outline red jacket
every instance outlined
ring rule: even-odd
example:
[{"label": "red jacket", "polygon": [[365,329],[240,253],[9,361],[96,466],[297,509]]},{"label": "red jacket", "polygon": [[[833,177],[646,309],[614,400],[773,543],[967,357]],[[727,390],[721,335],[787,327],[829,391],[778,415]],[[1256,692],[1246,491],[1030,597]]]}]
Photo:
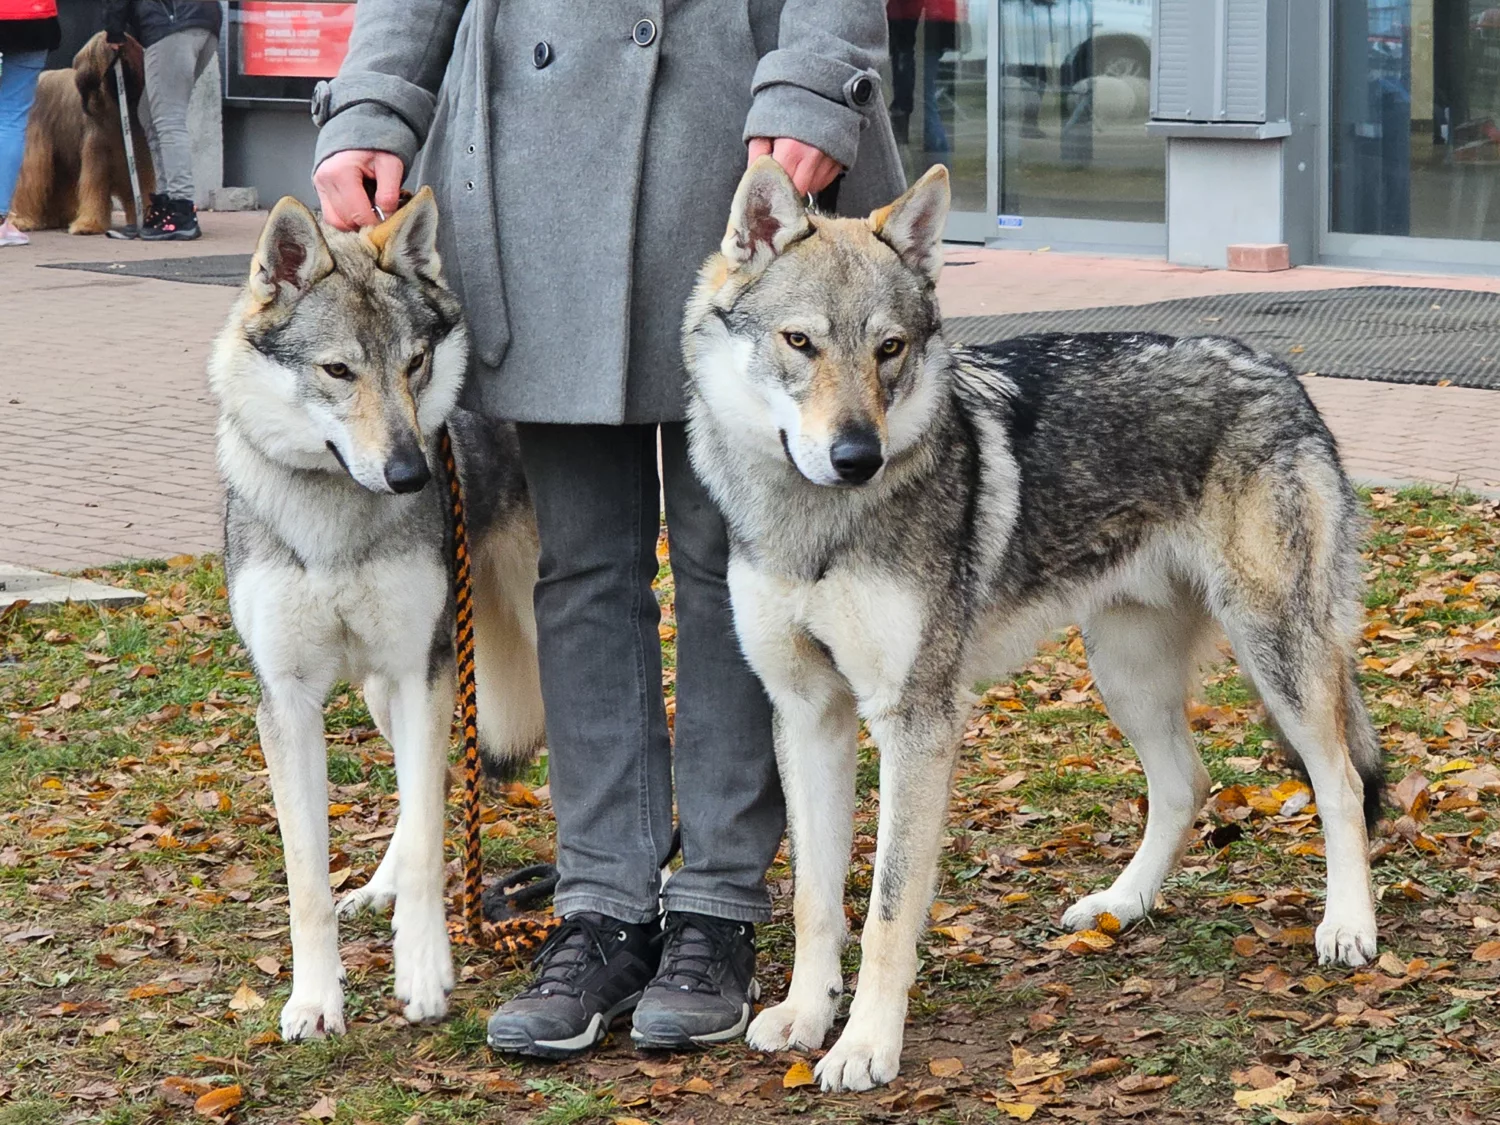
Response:
[{"label": "red jacket", "polygon": [[58,10],[56,0],[0,0],[0,20],[22,20],[43,19],[57,16]]},{"label": "red jacket", "polygon": [[894,20],[916,20],[924,16],[932,22],[953,23],[961,21],[965,16],[962,5],[962,0],[887,0],[887,18]]}]

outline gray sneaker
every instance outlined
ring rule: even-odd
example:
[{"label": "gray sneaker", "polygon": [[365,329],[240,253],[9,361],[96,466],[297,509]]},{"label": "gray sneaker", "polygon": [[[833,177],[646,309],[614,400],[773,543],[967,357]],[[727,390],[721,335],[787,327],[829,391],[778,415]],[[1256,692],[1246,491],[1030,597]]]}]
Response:
[{"label": "gray sneaker", "polygon": [[747,1027],[760,989],[754,978],[755,962],[754,925],[690,913],[668,913],[660,968],[641,996],[633,1017],[632,1041],[639,1050],[678,1050],[709,1046],[742,1037]]},{"label": "gray sneaker", "polygon": [[500,1007],[489,1019],[486,1041],[496,1051],[550,1059],[570,1058],[590,1049],[603,1038],[613,1021],[634,1008],[651,976],[659,935],[658,925],[627,924],[597,913],[571,914],[536,955],[537,976],[529,988]]}]

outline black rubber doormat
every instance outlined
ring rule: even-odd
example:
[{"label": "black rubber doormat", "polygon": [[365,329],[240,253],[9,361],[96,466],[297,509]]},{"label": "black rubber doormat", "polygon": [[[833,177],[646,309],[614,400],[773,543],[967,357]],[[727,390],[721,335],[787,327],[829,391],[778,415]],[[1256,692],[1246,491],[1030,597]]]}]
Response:
[{"label": "black rubber doormat", "polygon": [[948,319],[945,334],[951,342],[968,344],[990,342],[1032,332],[1127,331],[1159,332],[1177,336],[1216,335],[1236,337],[1281,359],[1299,374],[1429,385],[1444,383],[1473,388],[1500,389],[1500,294],[1474,291],[1372,286],[1333,290],[1221,295],[1171,300],[1152,304]]},{"label": "black rubber doormat", "polygon": [[85,262],[48,264],[42,268],[67,269],[101,273],[118,277],[144,278],[198,284],[236,287],[244,284],[248,276],[251,258],[250,254],[225,254],[119,262]]}]

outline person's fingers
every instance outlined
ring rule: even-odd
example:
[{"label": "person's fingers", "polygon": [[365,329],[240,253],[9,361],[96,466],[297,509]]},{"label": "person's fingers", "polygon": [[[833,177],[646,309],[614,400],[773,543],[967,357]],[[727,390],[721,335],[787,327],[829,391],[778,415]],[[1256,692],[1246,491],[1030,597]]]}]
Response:
[{"label": "person's fingers", "polygon": [[381,152],[375,154],[371,163],[376,185],[375,201],[380,210],[388,216],[392,214],[399,208],[401,183],[404,177],[404,165],[400,158],[393,154]]},{"label": "person's fingers", "polygon": [[816,194],[827,188],[843,171],[843,166],[824,154],[818,162],[810,178],[809,194]]},{"label": "person's fingers", "polygon": [[805,178],[803,167],[809,147],[791,138],[778,138],[773,143],[772,154],[785,171],[799,193],[806,194],[806,189],[800,180]]},{"label": "person's fingers", "polygon": [[761,157],[771,155],[773,150],[772,141],[768,138],[752,138],[747,144],[747,165],[752,164]]},{"label": "person's fingers", "polygon": [[333,225],[342,230],[354,230],[360,227],[374,224],[379,221],[366,191],[362,172],[356,169],[347,169],[331,188]]}]

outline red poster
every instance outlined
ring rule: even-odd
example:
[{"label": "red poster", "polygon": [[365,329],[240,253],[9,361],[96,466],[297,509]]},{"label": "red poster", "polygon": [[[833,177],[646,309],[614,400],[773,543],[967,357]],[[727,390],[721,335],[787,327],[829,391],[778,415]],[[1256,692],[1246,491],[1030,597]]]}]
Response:
[{"label": "red poster", "polygon": [[238,7],[241,26],[241,74],[248,76],[265,76],[326,78],[335,76],[346,53],[354,19],[356,3],[302,3],[247,0]]}]

